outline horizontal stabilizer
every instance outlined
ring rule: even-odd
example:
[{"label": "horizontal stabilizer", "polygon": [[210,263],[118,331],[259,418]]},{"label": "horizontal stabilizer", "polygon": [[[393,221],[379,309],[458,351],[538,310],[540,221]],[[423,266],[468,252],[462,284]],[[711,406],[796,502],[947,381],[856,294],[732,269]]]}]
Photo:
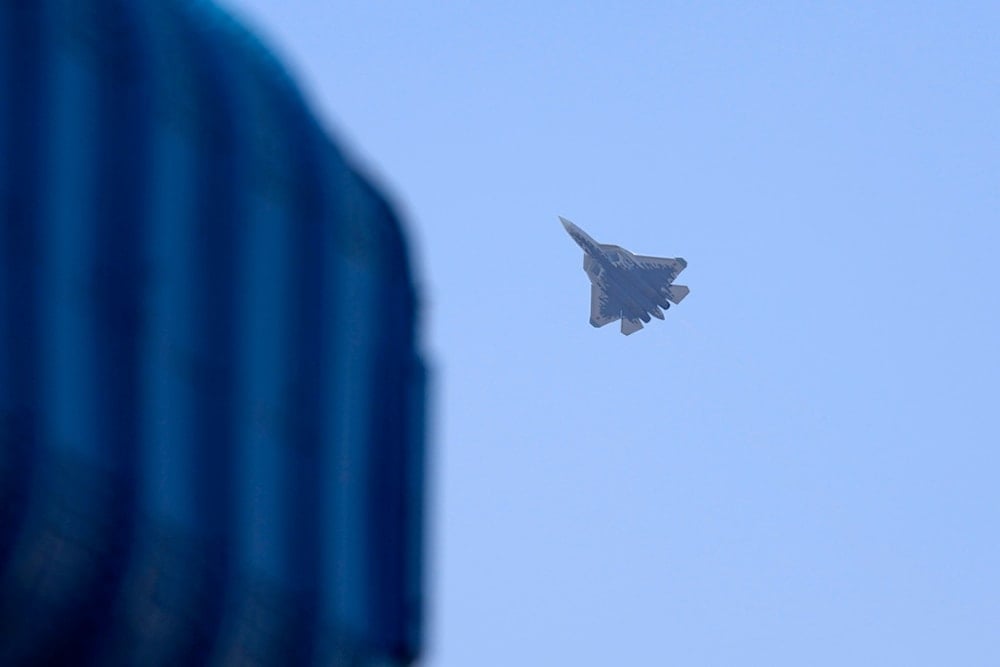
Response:
[{"label": "horizontal stabilizer", "polygon": [[688,286],[672,284],[666,288],[667,296],[668,299],[675,304],[679,304],[690,292]]},{"label": "horizontal stabilizer", "polygon": [[625,335],[629,335],[643,328],[643,322],[639,319],[631,319],[623,317],[621,321],[621,332]]}]

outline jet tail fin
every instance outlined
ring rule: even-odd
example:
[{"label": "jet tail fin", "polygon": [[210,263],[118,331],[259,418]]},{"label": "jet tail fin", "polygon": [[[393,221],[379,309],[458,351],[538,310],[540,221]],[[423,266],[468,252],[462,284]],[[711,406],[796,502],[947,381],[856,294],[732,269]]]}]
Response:
[{"label": "jet tail fin", "polygon": [[691,292],[687,286],[673,284],[666,287],[667,299],[673,303],[678,304]]},{"label": "jet tail fin", "polygon": [[643,328],[643,324],[641,320],[637,318],[635,319],[631,319],[623,317],[621,320],[621,333],[625,335],[629,335]]}]

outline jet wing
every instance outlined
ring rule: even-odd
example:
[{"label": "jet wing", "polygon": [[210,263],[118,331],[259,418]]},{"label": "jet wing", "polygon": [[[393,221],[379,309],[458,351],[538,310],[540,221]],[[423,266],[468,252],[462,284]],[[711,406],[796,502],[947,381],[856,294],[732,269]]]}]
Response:
[{"label": "jet wing", "polygon": [[600,327],[617,320],[621,317],[622,305],[613,301],[609,294],[596,284],[591,284],[591,290],[592,294],[590,323],[595,327]]},{"label": "jet wing", "polygon": [[651,281],[655,284],[666,285],[673,281],[682,270],[687,267],[687,262],[682,258],[663,258],[637,255],[634,258],[637,268],[647,273]]}]

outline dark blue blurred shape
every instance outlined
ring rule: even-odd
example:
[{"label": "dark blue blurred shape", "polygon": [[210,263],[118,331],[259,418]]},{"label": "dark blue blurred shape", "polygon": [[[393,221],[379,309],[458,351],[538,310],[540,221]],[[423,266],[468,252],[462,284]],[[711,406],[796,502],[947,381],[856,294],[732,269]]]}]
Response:
[{"label": "dark blue blurred shape", "polygon": [[420,644],[424,372],[415,344],[415,295],[400,225],[384,199],[352,169],[318,125],[282,69],[255,40],[208,3],[153,0],[0,2],[0,622],[0,664],[404,664],[414,659]]}]

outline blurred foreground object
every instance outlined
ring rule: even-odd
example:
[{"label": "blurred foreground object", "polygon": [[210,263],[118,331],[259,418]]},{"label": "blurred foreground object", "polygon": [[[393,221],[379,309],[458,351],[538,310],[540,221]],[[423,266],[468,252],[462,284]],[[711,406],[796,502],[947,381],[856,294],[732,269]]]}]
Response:
[{"label": "blurred foreground object", "polygon": [[322,130],[282,68],[256,40],[207,2],[151,0],[3,0],[0,7],[0,664],[407,664],[420,644],[424,401],[425,372],[416,346],[414,287],[399,223],[384,199],[350,166]]}]

